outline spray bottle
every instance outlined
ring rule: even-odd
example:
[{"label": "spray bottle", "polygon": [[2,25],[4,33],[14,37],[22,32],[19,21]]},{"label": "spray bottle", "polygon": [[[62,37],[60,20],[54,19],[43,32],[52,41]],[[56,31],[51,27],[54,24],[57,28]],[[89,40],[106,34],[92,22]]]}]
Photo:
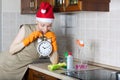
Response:
[{"label": "spray bottle", "polygon": [[67,70],[73,70],[73,59],[72,52],[69,52],[67,58]]}]

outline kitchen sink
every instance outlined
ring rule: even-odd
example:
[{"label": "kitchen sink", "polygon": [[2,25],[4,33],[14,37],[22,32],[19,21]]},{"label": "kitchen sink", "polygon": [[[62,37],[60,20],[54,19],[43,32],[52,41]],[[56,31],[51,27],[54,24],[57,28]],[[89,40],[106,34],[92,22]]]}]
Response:
[{"label": "kitchen sink", "polygon": [[79,80],[116,80],[115,75],[116,72],[114,71],[103,69],[96,69],[94,70],[89,70],[75,71],[67,71],[63,73],[60,73],[67,76],[73,77]]}]

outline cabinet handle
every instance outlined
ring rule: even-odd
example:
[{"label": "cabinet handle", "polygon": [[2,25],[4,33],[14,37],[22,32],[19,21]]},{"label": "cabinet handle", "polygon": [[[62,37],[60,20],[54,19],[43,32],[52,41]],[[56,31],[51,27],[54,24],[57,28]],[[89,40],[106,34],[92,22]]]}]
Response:
[{"label": "cabinet handle", "polygon": [[35,77],[40,79],[41,80],[46,80],[45,77],[46,76],[41,75],[37,75],[33,74],[34,77],[35,75]]},{"label": "cabinet handle", "polygon": [[31,0],[30,3],[30,8],[34,8],[35,7],[34,0]]},{"label": "cabinet handle", "polygon": [[45,80],[45,76],[40,76],[40,78],[41,80]]}]

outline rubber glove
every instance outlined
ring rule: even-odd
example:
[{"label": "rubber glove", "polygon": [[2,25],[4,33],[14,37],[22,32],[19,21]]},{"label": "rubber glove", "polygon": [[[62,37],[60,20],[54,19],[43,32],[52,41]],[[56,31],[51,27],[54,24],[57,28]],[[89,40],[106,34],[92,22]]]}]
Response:
[{"label": "rubber glove", "polygon": [[25,46],[29,46],[28,45],[39,37],[43,35],[42,34],[40,31],[35,31],[33,32],[27,37],[23,40],[23,43]]},{"label": "rubber glove", "polygon": [[54,32],[48,31],[50,32],[48,32],[43,36],[47,37],[47,38],[52,40],[52,42],[53,52],[57,51],[57,46],[56,37]]}]

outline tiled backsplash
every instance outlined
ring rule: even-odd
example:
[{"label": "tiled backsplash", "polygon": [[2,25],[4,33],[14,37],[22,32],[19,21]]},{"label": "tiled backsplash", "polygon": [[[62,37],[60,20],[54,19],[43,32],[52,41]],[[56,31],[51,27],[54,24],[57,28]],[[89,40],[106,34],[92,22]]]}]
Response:
[{"label": "tiled backsplash", "polygon": [[[70,14],[66,14],[56,13],[55,16],[55,20],[53,26],[53,31],[57,34],[57,38],[58,42],[59,54],[62,55],[66,50],[71,51],[73,52],[74,58],[79,58],[80,56],[80,55],[77,51],[77,46],[76,48],[75,40],[78,39],[83,40],[85,43],[85,51],[89,60],[94,61],[96,62],[110,65],[120,67],[120,44],[120,14],[119,16],[120,10],[120,5],[118,4],[120,1],[118,0],[111,1],[110,8],[110,12],[97,12],[83,11],[77,12]],[[9,48],[9,46],[16,35],[18,31],[20,25],[26,23],[35,23],[35,16],[33,15],[21,15],[20,13],[10,12],[3,12],[2,17],[2,33],[5,33],[3,34],[2,35],[2,51],[3,51]]]}]

